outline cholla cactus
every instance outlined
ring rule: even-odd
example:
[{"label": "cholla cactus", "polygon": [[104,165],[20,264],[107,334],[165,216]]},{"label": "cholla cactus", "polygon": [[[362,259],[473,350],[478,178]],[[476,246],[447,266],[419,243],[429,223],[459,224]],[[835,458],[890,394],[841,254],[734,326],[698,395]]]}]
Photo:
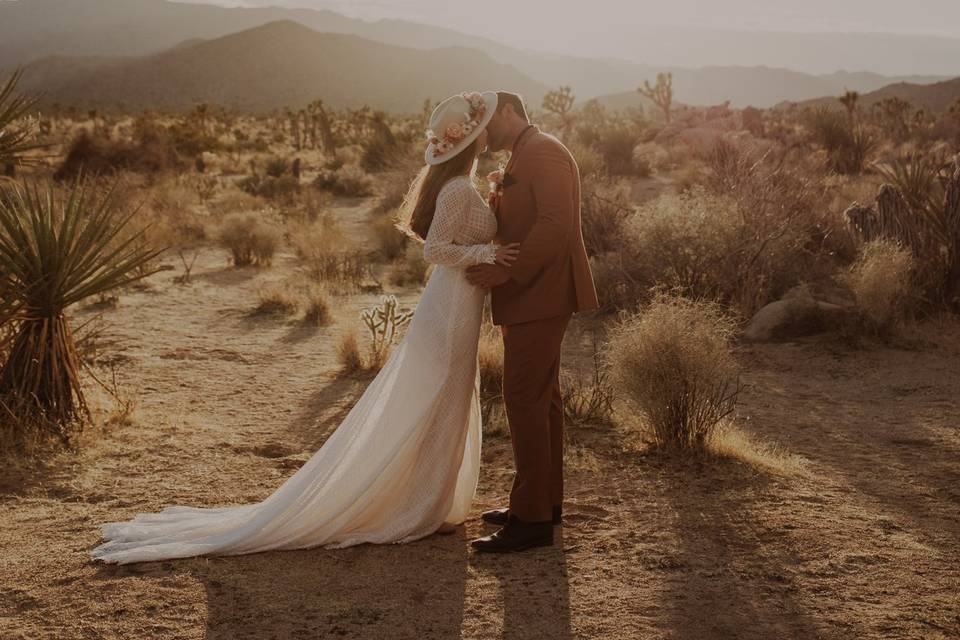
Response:
[{"label": "cholla cactus", "polygon": [[414,311],[401,311],[396,296],[390,295],[381,298],[381,304],[361,311],[361,316],[370,334],[370,341],[369,363],[370,368],[379,368],[384,363],[395,340],[412,319]]}]

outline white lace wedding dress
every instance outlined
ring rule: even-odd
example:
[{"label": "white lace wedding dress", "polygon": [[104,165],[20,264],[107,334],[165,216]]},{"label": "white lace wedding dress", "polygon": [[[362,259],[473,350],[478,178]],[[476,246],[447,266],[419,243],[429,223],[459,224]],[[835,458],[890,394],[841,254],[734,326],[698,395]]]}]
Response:
[{"label": "white lace wedding dress", "polygon": [[411,541],[434,533],[444,522],[458,524],[466,519],[478,481],[481,439],[481,416],[478,395],[477,349],[485,291],[468,284],[463,270],[473,264],[494,262],[496,219],[467,176],[449,180],[439,195],[435,217],[424,246],[425,260],[436,265],[405,335],[357,403],[320,449],[270,496],[256,504],[210,508],[171,506],[158,513],[140,513],[131,521],[102,524],[103,543],[92,551],[92,558],[119,564],[203,555],[235,555],[269,550]]}]

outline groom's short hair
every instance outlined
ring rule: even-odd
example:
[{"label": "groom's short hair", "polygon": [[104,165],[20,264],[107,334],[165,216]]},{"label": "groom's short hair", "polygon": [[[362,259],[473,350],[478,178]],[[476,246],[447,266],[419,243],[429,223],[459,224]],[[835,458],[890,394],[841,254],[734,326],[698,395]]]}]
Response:
[{"label": "groom's short hair", "polygon": [[525,107],[523,99],[519,94],[503,91],[497,91],[498,102],[497,111],[499,111],[507,104],[513,105],[515,113],[527,122],[529,122],[529,118]]}]

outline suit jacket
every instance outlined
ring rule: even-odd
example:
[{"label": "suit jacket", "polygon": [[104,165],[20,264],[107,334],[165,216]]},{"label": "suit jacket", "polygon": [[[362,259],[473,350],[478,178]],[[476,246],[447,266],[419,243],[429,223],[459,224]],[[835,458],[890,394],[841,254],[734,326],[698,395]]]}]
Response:
[{"label": "suit jacket", "polygon": [[573,156],[559,140],[534,127],[525,132],[516,143],[505,172],[514,178],[503,190],[495,211],[498,223],[498,240],[503,244],[520,243],[519,257],[509,269],[510,280],[492,289],[492,310],[494,323],[498,325],[518,324],[598,308],[598,300],[581,231],[579,170]]}]

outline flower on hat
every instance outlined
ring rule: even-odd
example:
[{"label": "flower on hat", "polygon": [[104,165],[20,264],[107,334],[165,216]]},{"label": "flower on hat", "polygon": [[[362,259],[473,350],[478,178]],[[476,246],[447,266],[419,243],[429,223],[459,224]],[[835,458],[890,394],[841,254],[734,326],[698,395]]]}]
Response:
[{"label": "flower on hat", "polygon": [[456,142],[462,141],[468,132],[467,128],[463,125],[456,123],[447,126],[444,135],[444,139]]}]

